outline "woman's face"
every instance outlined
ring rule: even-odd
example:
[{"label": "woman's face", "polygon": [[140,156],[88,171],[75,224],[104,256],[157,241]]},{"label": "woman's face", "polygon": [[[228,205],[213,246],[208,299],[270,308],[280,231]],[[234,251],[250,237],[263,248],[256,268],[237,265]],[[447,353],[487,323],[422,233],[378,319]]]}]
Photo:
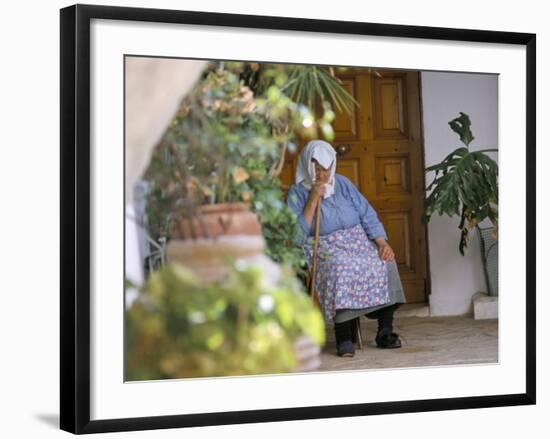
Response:
[{"label": "woman's face", "polygon": [[316,180],[321,182],[328,183],[330,177],[332,166],[334,165],[334,161],[329,168],[325,168],[320,165],[315,159],[312,159],[313,162],[315,167],[315,172]]}]

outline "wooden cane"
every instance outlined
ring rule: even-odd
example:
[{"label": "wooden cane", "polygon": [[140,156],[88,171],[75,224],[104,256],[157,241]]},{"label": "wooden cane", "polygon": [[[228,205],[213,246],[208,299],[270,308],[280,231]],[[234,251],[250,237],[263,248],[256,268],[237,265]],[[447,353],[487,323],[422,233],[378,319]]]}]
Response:
[{"label": "wooden cane", "polygon": [[311,272],[310,289],[310,293],[313,301],[316,305],[320,305],[319,299],[315,289],[315,282],[317,266],[317,255],[319,238],[320,224],[320,214],[321,202],[322,198],[320,198],[317,205],[316,210],[316,215],[315,238],[313,252],[313,258]]}]

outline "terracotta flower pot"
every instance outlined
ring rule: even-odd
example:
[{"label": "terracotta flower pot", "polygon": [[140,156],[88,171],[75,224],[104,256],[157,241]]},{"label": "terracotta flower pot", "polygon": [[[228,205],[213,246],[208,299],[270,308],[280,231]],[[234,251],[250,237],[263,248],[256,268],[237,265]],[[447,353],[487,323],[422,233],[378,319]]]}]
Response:
[{"label": "terracotta flower pot", "polygon": [[244,235],[261,236],[261,225],[257,216],[251,211],[246,203],[225,203],[218,204],[199,206],[198,213],[191,218],[184,218],[174,223],[171,232],[171,237],[179,239],[214,238],[226,235]]},{"label": "terracotta flower pot", "polygon": [[167,260],[181,263],[193,271],[202,282],[208,282],[222,279],[228,272],[226,261],[227,256],[247,262],[259,264],[273,281],[279,274],[279,266],[265,255],[265,241],[261,232],[261,225],[256,214],[250,211],[248,205],[244,203],[225,203],[199,207],[201,222],[198,217],[182,219],[172,227],[171,238],[167,245]]}]

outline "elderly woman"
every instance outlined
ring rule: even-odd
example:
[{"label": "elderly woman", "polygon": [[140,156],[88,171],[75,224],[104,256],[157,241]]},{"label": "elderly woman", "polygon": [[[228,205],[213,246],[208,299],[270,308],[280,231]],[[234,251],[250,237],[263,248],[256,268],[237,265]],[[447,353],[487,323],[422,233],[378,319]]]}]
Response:
[{"label": "elderly woman", "polygon": [[378,319],[378,329],[375,339],[378,348],[401,348],[399,336],[393,332],[393,313],[405,300],[403,289],[398,273],[393,250],[388,243],[386,232],[374,209],[348,178],[336,173],[336,152],[328,142],[315,140],[308,143],[300,155],[296,172],[295,183],[288,189],[287,204],[296,213],[303,236],[297,239],[297,244],[301,245],[311,268],[316,218],[316,206],[321,202],[317,268],[315,282],[325,321],[334,323],[338,356],[353,357],[355,350],[354,343],[356,319],[362,315]]}]

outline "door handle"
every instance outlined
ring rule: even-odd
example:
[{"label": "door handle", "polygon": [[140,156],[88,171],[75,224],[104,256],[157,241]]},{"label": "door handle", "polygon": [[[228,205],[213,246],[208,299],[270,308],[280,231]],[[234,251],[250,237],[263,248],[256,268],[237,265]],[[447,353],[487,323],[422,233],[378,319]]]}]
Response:
[{"label": "door handle", "polygon": [[347,144],[341,144],[336,147],[336,151],[338,156],[341,157],[347,154],[351,149],[351,145]]}]

